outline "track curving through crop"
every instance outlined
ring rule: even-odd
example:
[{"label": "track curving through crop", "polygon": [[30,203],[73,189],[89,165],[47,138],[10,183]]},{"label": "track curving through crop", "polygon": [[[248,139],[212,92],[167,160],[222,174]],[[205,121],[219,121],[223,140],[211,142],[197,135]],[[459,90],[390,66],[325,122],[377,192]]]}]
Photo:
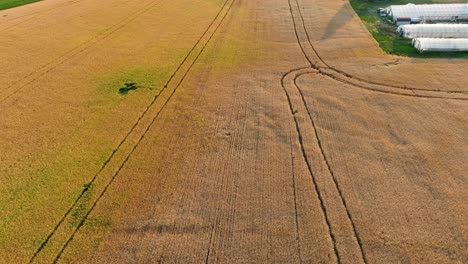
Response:
[{"label": "track curving through crop", "polygon": [[[303,14],[298,0],[294,0],[295,6],[293,9],[292,0],[287,0],[290,6],[290,10],[293,21],[296,38],[298,43],[301,47],[302,52],[311,65],[311,68],[317,69],[318,73],[341,82],[358,88],[380,93],[421,98],[461,100],[468,100],[468,91],[432,89],[428,89],[406,86],[390,85],[371,81],[352,75],[332,66],[324,60],[314,46],[311,40],[310,35],[307,29]],[[305,47],[303,43],[307,43]]]},{"label": "track curving through crop", "polygon": [[[312,133],[314,134],[321,156],[325,163],[328,171],[333,181],[334,187],[345,210],[348,221],[352,228],[353,235],[358,245],[360,257],[364,263],[367,263],[367,258],[363,248],[362,241],[358,232],[350,211],[348,204],[338,181],[331,167],[330,163],[324,150],[321,138],[319,137],[317,127],[309,108],[306,103],[304,95],[297,83],[297,78],[304,74],[313,73],[321,74],[320,70],[325,64],[309,40],[309,48],[303,46],[301,40],[291,0],[288,0],[294,30],[297,42],[306,60],[310,63],[310,67],[304,67],[291,70],[283,75],[281,81],[281,85],[286,96],[291,114],[293,117],[303,158],[306,164],[313,183],[314,188],[320,202],[321,209],[324,215],[330,237],[333,243],[334,251],[338,263],[342,263],[343,258],[340,254],[338,246],[337,238],[334,232],[334,226],[330,210],[327,206],[316,176],[312,168],[312,164],[305,148],[304,133],[301,129],[301,126],[297,116],[297,111],[292,98],[291,89],[295,89],[300,94],[302,107],[306,110],[309,121],[313,129]],[[309,39],[301,13],[301,19],[305,35]],[[290,86],[295,88],[288,88],[285,79],[289,79]],[[295,0],[297,9],[299,10],[299,3]],[[308,53],[307,50],[313,50],[312,54]]]},{"label": "track curving through crop", "polygon": [[298,118],[296,114],[297,112],[292,101],[292,97],[287,88],[286,80],[293,76],[298,72],[302,70],[311,69],[308,67],[301,68],[295,69],[283,74],[281,81],[281,86],[285,94],[287,99],[290,112],[293,117],[295,128],[298,138],[303,160],[304,160],[307,167],[308,172],[311,177],[315,192],[317,195],[327,228],[328,232],[333,244],[333,249],[338,263],[341,263],[341,259],[340,255],[338,251],[337,240],[332,228],[331,219],[327,208],[325,204],[325,200],[321,190],[318,186],[318,182],[315,174],[312,168],[312,165],[308,156],[305,149],[304,137],[302,132],[300,126]]},{"label": "track curving through crop", "polygon": [[[336,234],[334,232],[335,223],[331,217],[330,209],[322,193],[321,187],[318,182],[317,177],[314,173],[312,163],[309,157],[306,149],[304,137],[306,132],[313,135],[322,160],[332,182],[333,187],[345,213],[348,222],[350,226],[357,245],[361,261],[364,263],[368,263],[362,240],[357,228],[350,209],[349,203],[346,198],[342,187],[333,170],[328,156],[324,148],[315,119],[302,91],[297,82],[298,78],[304,75],[310,74],[321,75],[356,88],[363,89],[370,91],[398,96],[405,96],[421,98],[461,100],[468,100],[468,94],[460,91],[443,91],[439,89],[435,90],[382,84],[366,80],[349,74],[331,66],[322,58],[312,43],[298,0],[288,0],[289,7],[295,36],[299,47],[303,55],[308,62],[309,66],[291,70],[283,75],[281,81],[281,85],[287,97],[290,111],[295,123],[296,130],[303,157],[308,169],[313,182],[314,188],[320,201],[321,208],[325,218],[329,233],[333,243],[334,250],[338,263],[342,262],[345,256],[341,256]],[[302,128],[298,116],[298,108],[303,108],[312,131],[303,131],[306,127]],[[292,99],[292,93],[296,94],[296,100]],[[289,80],[287,85],[284,80]]]},{"label": "track curving through crop", "polygon": [[319,148],[322,157],[325,162],[328,171],[332,179],[338,193],[339,193],[339,197],[345,209],[348,218],[352,227],[355,236],[363,257],[364,263],[368,263],[366,255],[363,246],[362,240],[358,232],[354,221],[349,208],[349,204],[346,199],[343,193],[343,190],[332,168],[328,157],[324,149],[323,143],[319,134],[316,122],[312,116],[312,112],[306,102],[305,96],[297,83],[298,78],[304,75],[311,74],[317,74],[317,72],[308,70],[310,71],[299,73],[295,75],[293,80],[294,86],[297,90],[300,95],[301,100],[305,108],[310,122],[313,128],[314,132]]}]

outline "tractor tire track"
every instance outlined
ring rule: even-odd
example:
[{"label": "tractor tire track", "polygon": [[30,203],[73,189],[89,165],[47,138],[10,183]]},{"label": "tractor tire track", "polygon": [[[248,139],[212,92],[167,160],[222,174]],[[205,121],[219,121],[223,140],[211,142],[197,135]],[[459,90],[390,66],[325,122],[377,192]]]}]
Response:
[{"label": "tractor tire track", "polygon": [[[309,107],[305,102],[305,97],[296,83],[297,78],[306,74],[318,74],[317,70],[306,67],[295,69],[284,74],[281,81],[281,85],[288,100],[289,108],[294,120],[299,143],[303,158],[310,174],[314,188],[320,202],[321,209],[324,215],[325,221],[333,244],[334,250],[338,263],[368,263],[363,244],[350,210],[349,205],[345,197],[341,186],[331,166],[329,159],[324,150],[323,142],[319,135],[317,126]],[[319,155],[320,159],[312,159],[309,157]]]},{"label": "tractor tire track", "polygon": [[[115,158],[121,148],[129,141],[131,136],[137,136],[136,142],[126,154],[122,162],[117,165],[117,169],[112,175],[80,222],[75,228],[68,238],[64,243],[55,258],[54,263],[58,261],[69,244],[73,239],[76,234],[84,224],[86,220],[99,201],[104,195],[111,184],[115,179],[128,161],[130,157],[143,139],[160,114],[173,96],[211,40],[222,24],[232,7],[235,0],[228,4],[230,0],[226,0],[215,17],[174,72],[169,78],[164,86],[158,94],[154,97],[152,101],[142,113],[136,122],[104,163],[86,186],[93,186],[98,178]],[[82,199],[84,195],[88,192],[89,188],[85,188],[80,194],[41,245],[32,257],[30,263],[34,263],[38,256],[48,244],[71,213]],[[162,104],[160,108],[155,110],[154,116],[149,116],[152,109],[160,100],[157,100],[170,85],[171,87],[177,75],[181,75],[179,81],[175,83],[173,89]],[[146,116],[150,119],[148,124],[143,124],[142,133],[138,138],[136,130]],[[186,67],[185,72],[179,74],[184,66]],[[195,56],[191,62],[188,61],[192,55]],[[198,54],[194,51],[199,48]]]},{"label": "tractor tire track", "polygon": [[0,100],[0,105],[19,92],[25,87],[63,64],[74,58],[96,44],[107,38],[116,32],[132,22],[165,0],[153,0],[153,1],[127,16],[123,19],[108,28],[103,32],[69,50],[57,58],[41,66],[37,69],[4,88],[8,90],[16,85],[20,86],[16,88]]},{"label": "tractor tire track", "polygon": [[328,233],[332,241],[333,245],[334,252],[338,263],[341,263],[341,258],[338,249],[337,244],[337,240],[333,231],[331,220],[329,215],[329,211],[326,207],[324,197],[321,190],[318,186],[318,183],[316,175],[312,169],[311,163],[307,154],[306,154],[304,138],[303,134],[300,128],[298,117],[296,114],[297,112],[293,104],[291,95],[288,91],[286,81],[297,72],[305,69],[309,69],[309,67],[305,67],[289,71],[282,76],[281,81],[281,86],[286,96],[288,103],[289,109],[293,118],[298,139],[302,155],[302,157],[305,162],[315,190],[318,199],[320,203],[321,210],[323,214],[326,225],[327,225]]},{"label": "tractor tire track", "polygon": [[307,103],[304,95],[297,83],[297,79],[306,74],[317,73],[314,71],[308,71],[296,74],[293,80],[294,85],[299,93],[303,104],[307,112],[308,117],[311,124],[312,125],[319,149],[322,157],[325,162],[327,169],[330,174],[332,179],[340,198],[343,205],[346,211],[347,216],[349,219],[355,236],[363,257],[364,263],[368,263],[367,258],[365,252],[363,248],[362,240],[357,229],[349,208],[349,205],[343,193],[343,191],[335,174],[331,167],[329,159],[326,154],[317,127],[316,122],[314,119]]},{"label": "tractor tire track", "polygon": [[[329,231],[329,233],[334,245],[334,250],[339,264],[343,261],[338,248],[336,236],[333,231],[333,226],[334,224],[330,218],[329,209],[318,185],[317,177],[313,175],[312,166],[307,154],[301,129],[297,115],[296,117],[297,112],[294,108],[293,100],[291,98],[291,91],[285,83],[286,78],[292,81],[291,85],[300,94],[302,107],[307,111],[309,120],[312,126],[313,133],[322,157],[325,162],[328,172],[332,178],[334,187],[341,203],[345,210],[347,218],[347,221],[352,228],[352,234],[357,242],[360,258],[365,263],[367,263],[367,259],[363,248],[362,241],[357,231],[356,226],[351,215],[350,210],[340,186],[331,167],[323,148],[322,142],[318,134],[317,128],[304,97],[303,93],[297,85],[296,79],[302,75],[300,71],[306,71],[306,73],[315,72],[320,74],[320,66],[324,64],[320,57],[317,56],[315,61],[308,55],[306,48],[302,45],[297,26],[293,6],[290,0],[288,0],[294,29],[298,44],[304,56],[309,62],[311,66],[292,70],[284,75],[281,81],[281,84],[288,99],[289,106],[295,122],[303,156],[313,180],[315,189],[319,198],[323,212],[325,216]],[[305,29],[305,24],[301,13],[301,18],[304,32],[309,40],[308,32]],[[317,54],[312,44],[309,41],[310,49],[316,54]],[[299,5],[297,0],[295,0],[297,9],[299,10]]]},{"label": "tractor tire track", "polygon": [[[216,190],[216,199],[224,202],[224,204],[217,204],[214,208],[209,220],[211,223],[210,231],[204,263],[207,264],[211,262],[218,263],[223,256],[222,254],[229,246],[229,237],[224,234],[231,233],[236,221],[238,206],[238,199],[241,180],[239,174],[232,173],[231,170],[238,171],[242,168],[243,164],[242,158],[247,158],[241,154],[248,139],[247,117],[248,113],[247,109],[238,97],[234,97],[231,108],[234,109],[223,119],[216,120],[212,135],[215,136],[222,134],[226,137],[226,144],[220,152],[223,156],[222,160],[229,160],[229,162],[220,162],[214,159],[210,159],[210,165],[206,167],[214,167],[214,175],[220,175],[219,182],[219,186]],[[226,136],[228,129],[235,126],[233,123],[239,122],[241,119],[243,124],[239,124],[240,129]],[[219,110],[219,104],[215,107]],[[220,251],[221,256],[217,255]]]},{"label": "tractor tire track", "polygon": [[[296,124],[296,128],[303,153],[304,158],[314,181],[315,188],[319,197],[329,230],[330,235],[333,241],[336,256],[339,263],[346,260],[346,255],[340,256],[340,241],[337,241],[338,235],[334,233],[335,225],[339,225],[336,219],[329,217],[335,212],[342,209],[336,208],[336,205],[324,198],[320,192],[324,186],[319,184],[316,176],[313,177],[312,166],[308,156],[304,140],[305,134],[313,134],[315,138],[315,145],[319,152],[321,159],[325,165],[327,173],[333,184],[328,184],[328,189],[333,188],[336,195],[339,199],[338,203],[340,203],[346,215],[347,221],[351,228],[353,236],[357,244],[357,249],[359,252],[359,262],[368,263],[368,260],[363,245],[362,239],[358,231],[350,210],[349,204],[346,199],[341,186],[332,168],[329,158],[324,149],[323,142],[319,134],[316,122],[301,89],[297,84],[297,80],[300,76],[313,73],[325,76],[354,87],[377,92],[401,96],[407,96],[423,98],[451,99],[456,100],[468,100],[464,93],[459,91],[445,91],[393,86],[370,82],[353,76],[330,66],[323,60],[313,45],[308,32],[306,28],[305,23],[298,0],[295,0],[295,6],[293,7],[292,1],[288,0],[295,34],[299,47],[305,58],[311,66],[292,70],[284,75],[281,82],[288,99],[290,105],[290,109]],[[301,125],[295,107],[303,109],[306,115],[310,126]],[[291,100],[291,95],[293,88],[296,95],[297,100]],[[290,86],[285,85],[285,79],[290,80]],[[308,127],[311,129],[306,129],[307,133],[300,131]],[[456,94],[456,97],[446,96]],[[356,258],[353,262],[358,261]]]},{"label": "tractor tire track", "polygon": [[35,16],[28,18],[16,23],[12,25],[10,25],[1,29],[0,28],[0,33],[7,31],[16,27],[17,26],[32,20],[36,18]]},{"label": "tractor tire track", "polygon": [[300,17],[301,21],[302,27],[307,38],[307,41],[313,51],[315,55],[318,59],[325,67],[316,66],[320,73],[320,68],[327,68],[331,70],[337,74],[363,82],[369,84],[387,87],[392,88],[408,90],[425,91],[439,92],[454,93],[466,93],[458,90],[454,90],[428,89],[420,88],[405,86],[393,85],[389,84],[385,84],[364,79],[350,74],[344,71],[338,69],[328,64],[321,56],[318,52],[313,45],[309,34],[307,29],[305,25],[305,20],[299,4],[298,0],[295,0]]},{"label": "tractor tire track", "polygon": [[297,253],[299,258],[299,262],[303,264],[301,249],[301,239],[300,232],[299,217],[298,202],[297,187],[295,169],[295,159],[293,147],[292,136],[292,132],[291,130],[290,145],[291,166],[291,170],[293,193],[294,208],[295,220],[295,229]]},{"label": "tractor tire track", "polygon": [[[320,74],[355,87],[375,92],[398,95],[399,96],[408,96],[422,98],[444,99],[459,100],[468,100],[468,95],[465,91],[433,89],[427,89],[401,86],[384,84],[363,79],[349,74],[330,65],[322,58],[313,45],[309,34],[306,27],[304,18],[298,0],[294,0],[298,15],[294,15],[294,8],[292,7],[291,0],[288,0],[290,6],[290,10],[293,17],[293,21],[297,40],[304,55],[311,65],[311,67],[317,70]],[[308,44],[309,48],[303,46],[304,41]],[[300,35],[303,35],[303,41],[301,39]],[[302,27],[302,31],[298,29]]]}]

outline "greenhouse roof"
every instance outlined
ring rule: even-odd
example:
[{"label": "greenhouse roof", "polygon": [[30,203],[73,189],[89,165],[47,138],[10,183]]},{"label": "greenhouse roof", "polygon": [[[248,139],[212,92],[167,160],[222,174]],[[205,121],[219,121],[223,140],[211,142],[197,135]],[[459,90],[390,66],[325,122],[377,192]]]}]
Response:
[{"label": "greenhouse roof", "polygon": [[417,5],[413,4],[401,5],[393,5],[389,7],[390,15],[396,18],[412,18],[435,17],[468,17],[468,3],[463,4],[427,4]]}]

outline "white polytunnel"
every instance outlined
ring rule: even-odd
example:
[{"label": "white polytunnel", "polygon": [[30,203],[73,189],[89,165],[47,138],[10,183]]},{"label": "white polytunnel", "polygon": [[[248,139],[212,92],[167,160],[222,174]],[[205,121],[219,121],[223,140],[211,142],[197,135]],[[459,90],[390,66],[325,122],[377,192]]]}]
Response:
[{"label": "white polytunnel", "polygon": [[387,8],[388,14],[392,17],[394,22],[404,19],[419,19],[422,21],[451,21],[468,20],[468,3],[462,3],[460,4],[423,4],[417,5],[413,4],[399,5],[392,5]]},{"label": "white polytunnel", "polygon": [[468,24],[414,24],[412,25],[403,25],[398,27],[397,31],[401,37],[413,39],[411,38],[468,38]]},{"label": "white polytunnel", "polygon": [[412,42],[414,47],[421,52],[451,52],[468,51],[468,38],[463,38],[459,39],[449,38],[444,39],[438,38],[415,38]]}]

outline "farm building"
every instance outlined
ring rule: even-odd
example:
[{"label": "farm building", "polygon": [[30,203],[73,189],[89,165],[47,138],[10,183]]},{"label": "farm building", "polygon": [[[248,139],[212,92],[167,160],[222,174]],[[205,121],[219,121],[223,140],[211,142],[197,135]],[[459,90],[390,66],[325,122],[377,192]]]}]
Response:
[{"label": "farm building", "polygon": [[414,47],[421,52],[433,51],[434,52],[451,52],[468,51],[468,38],[459,39],[455,39],[427,38],[415,38],[412,42]]},{"label": "farm building", "polygon": [[399,21],[408,21],[412,22],[431,21],[437,22],[438,21],[468,21],[468,2],[463,4],[427,4],[417,5],[413,4],[401,5],[392,5],[387,8],[387,14],[391,17],[393,22],[398,24]]},{"label": "farm building", "polygon": [[468,24],[419,24],[415,25],[402,25],[397,28],[397,31],[401,37],[408,38],[468,38]]}]

